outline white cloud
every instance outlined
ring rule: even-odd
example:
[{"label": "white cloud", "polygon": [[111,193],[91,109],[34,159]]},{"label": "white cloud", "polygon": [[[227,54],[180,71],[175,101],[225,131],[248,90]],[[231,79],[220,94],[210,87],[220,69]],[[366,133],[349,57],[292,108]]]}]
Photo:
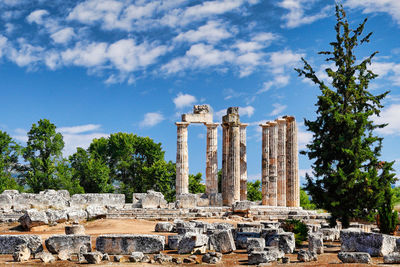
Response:
[{"label": "white cloud", "polygon": [[65,145],[63,151],[63,157],[67,157],[75,153],[78,146],[84,149],[87,149],[94,139],[98,139],[102,137],[108,137],[108,134],[103,133],[99,132],[93,132],[95,133],[75,134],[68,134],[70,133],[63,134],[63,139],[65,143]]},{"label": "white cloud", "polygon": [[7,44],[8,40],[7,38],[0,34],[0,58],[2,57],[4,53],[3,51],[7,48]]},{"label": "white cloud", "polygon": [[63,134],[78,134],[82,133],[87,132],[98,130],[100,129],[101,125],[97,124],[86,124],[88,125],[83,125],[68,127],[62,127],[58,128],[58,131]]},{"label": "white cloud", "polygon": [[256,93],[259,94],[268,91],[273,87],[279,88],[288,85],[290,78],[290,76],[286,75],[276,75],[273,80],[266,82],[263,83],[263,87]]},{"label": "white cloud", "polygon": [[348,0],[344,2],[344,5],[351,8],[359,8],[363,10],[363,13],[370,13],[383,12],[388,13],[400,26],[400,1],[396,0],[382,0],[378,1],[374,0],[365,0],[361,1],[357,0]]},{"label": "white cloud", "polygon": [[284,27],[289,28],[294,28],[306,24],[310,24],[317,20],[327,17],[332,10],[332,6],[327,6],[323,8],[316,14],[307,16],[305,13],[306,10],[311,8],[311,5],[316,1],[302,0],[284,0],[277,5],[289,11],[289,12],[281,17],[285,22]]},{"label": "white cloud", "polygon": [[275,103],[271,105],[275,108],[268,114],[271,116],[281,115],[281,114],[287,107],[287,105],[283,105],[278,103]]},{"label": "white cloud", "polygon": [[375,117],[374,119],[375,123],[379,124],[383,124],[388,123],[388,125],[384,128],[380,129],[376,129],[376,132],[386,135],[399,135],[400,137],[400,104],[392,104],[386,108],[381,111],[380,117]]},{"label": "white cloud", "polygon": [[307,144],[309,144],[311,142],[313,134],[311,132],[305,131],[301,126],[300,128],[298,124],[298,145],[300,150],[303,149],[305,149]]},{"label": "white cloud", "polygon": [[247,107],[239,107],[239,114],[240,116],[244,116],[251,117],[254,113],[255,110],[254,107],[250,106],[245,106]]},{"label": "white cloud", "polygon": [[88,67],[96,67],[101,65],[105,63],[107,59],[107,54],[106,52],[108,47],[108,43],[102,42],[98,43],[94,42],[86,44],[79,42],[72,48],[70,48],[61,53],[61,56],[65,65],[72,65]]},{"label": "white cloud", "polygon": [[140,122],[140,126],[143,127],[151,127],[156,125],[163,121],[165,119],[162,113],[158,112],[149,112],[151,113],[147,113],[144,115],[144,119]]},{"label": "white cloud", "polygon": [[201,26],[196,30],[190,30],[186,32],[180,34],[173,39],[176,41],[184,41],[188,42],[193,43],[201,41],[205,41],[211,43],[215,43],[221,40],[231,37],[232,35],[226,28],[226,26],[221,23],[217,21],[208,21],[206,25]]},{"label": "white cloud", "polygon": [[177,109],[181,109],[185,107],[192,106],[197,100],[195,96],[189,94],[185,94],[179,93],[173,100],[174,103]]},{"label": "white cloud", "polygon": [[9,60],[21,67],[27,66],[32,67],[32,63],[33,64],[41,60],[41,54],[44,49],[44,48],[38,46],[34,46],[30,44],[27,43],[26,40],[21,38],[20,40],[19,38],[19,48],[17,49],[13,47],[12,46],[8,48],[8,55]]},{"label": "white cloud", "polygon": [[69,42],[75,35],[73,28],[69,27],[67,27],[52,34],[51,33],[51,37],[55,43],[65,44]]},{"label": "white cloud", "polygon": [[37,10],[30,13],[26,18],[29,23],[35,23],[40,25],[44,23],[43,17],[49,15],[49,12],[46,10],[40,9],[42,10]]},{"label": "white cloud", "polygon": [[214,112],[214,117],[215,117],[219,120],[217,121],[221,121],[223,116],[226,115],[226,109],[224,109]]},{"label": "white cloud", "polygon": [[279,51],[271,53],[270,54],[269,66],[271,70],[274,74],[282,74],[289,68],[295,67],[300,62],[301,58],[305,56],[305,54],[301,53],[296,53],[290,50],[282,50],[284,51]]}]

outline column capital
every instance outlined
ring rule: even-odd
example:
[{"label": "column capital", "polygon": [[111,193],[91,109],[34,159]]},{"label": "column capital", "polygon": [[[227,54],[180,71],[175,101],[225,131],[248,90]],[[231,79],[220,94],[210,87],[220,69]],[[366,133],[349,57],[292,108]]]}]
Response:
[{"label": "column capital", "polygon": [[191,123],[189,122],[175,122],[175,125],[179,127],[186,127]]},{"label": "column capital", "polygon": [[265,128],[269,127],[269,123],[265,123],[263,124],[259,124],[259,126],[263,127],[261,128]]},{"label": "column capital", "polygon": [[276,126],[278,123],[275,121],[269,121],[267,124],[271,127]]},{"label": "column capital", "polygon": [[250,125],[249,124],[249,123],[241,123],[240,126],[241,128],[245,128]]},{"label": "column capital", "polygon": [[295,121],[295,117],[293,116],[285,115],[287,116],[283,116],[283,120],[284,119],[289,122]]},{"label": "column capital", "polygon": [[221,124],[217,123],[204,123],[204,125],[208,128],[215,128],[219,126]]},{"label": "column capital", "polygon": [[275,121],[279,124],[286,124],[287,120],[282,118],[278,119]]}]

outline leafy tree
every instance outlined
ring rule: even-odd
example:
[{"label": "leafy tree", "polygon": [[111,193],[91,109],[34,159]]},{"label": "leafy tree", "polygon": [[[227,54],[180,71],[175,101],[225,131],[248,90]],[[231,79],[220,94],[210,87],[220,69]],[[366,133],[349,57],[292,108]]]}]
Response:
[{"label": "leafy tree", "polygon": [[400,202],[400,187],[394,187],[392,190],[393,197],[393,201],[394,205],[399,204]]},{"label": "leafy tree", "polygon": [[0,131],[0,193],[5,190],[14,189],[21,189],[12,175],[18,170],[18,157],[20,149],[19,145],[15,143],[12,139],[6,132]]},{"label": "leafy tree", "polygon": [[28,138],[27,145],[23,151],[23,157],[28,164],[24,166],[22,175],[23,179],[23,183],[29,186],[31,191],[37,193],[45,189],[50,189],[57,188],[57,183],[55,175],[56,171],[56,162],[61,159],[62,151],[64,144],[63,138],[61,134],[56,132],[56,126],[46,119],[41,119],[37,124],[33,124],[31,129],[28,133]]},{"label": "leafy tree", "polygon": [[311,203],[310,198],[306,191],[304,189],[300,189],[300,206],[305,209],[307,210],[311,210],[316,209],[316,205],[313,203]]},{"label": "leafy tree", "polygon": [[[175,194],[176,168],[175,164],[171,161],[167,162],[164,160],[159,160],[149,167],[144,167],[144,171],[147,181],[152,181],[153,185],[151,189],[162,193],[167,201],[171,202],[175,201]],[[190,180],[189,182],[189,188],[190,186]]]},{"label": "leafy tree", "polygon": [[189,174],[189,193],[195,194],[198,193],[205,193],[205,186],[206,185],[202,184],[202,174],[200,173],[195,174],[197,175]]},{"label": "leafy tree", "polygon": [[77,148],[77,152],[71,156],[70,155],[70,160],[72,168],[72,175],[74,180],[79,181],[80,186],[81,185],[85,192],[90,193],[106,193],[113,192],[114,188],[110,182],[110,170],[106,164],[100,159],[94,158],[85,150],[81,148]]},{"label": "leafy tree", "polygon": [[253,182],[247,182],[247,199],[251,201],[258,201],[262,200],[261,184],[260,180],[257,180]]},{"label": "leafy tree", "polygon": [[74,178],[73,175],[73,170],[70,166],[70,163],[65,158],[57,163],[56,170],[56,182],[57,180],[56,187],[52,189],[61,190],[68,190],[71,195],[76,194],[80,194],[84,193],[84,190],[80,183],[79,179]]},{"label": "leafy tree", "polygon": [[[313,162],[313,170],[314,180],[307,174],[307,190],[318,207],[328,210],[332,214],[331,221],[333,226],[338,218],[344,227],[348,227],[350,219],[354,217],[368,218],[376,209],[379,202],[379,195],[377,194],[386,184],[379,181],[378,169],[382,138],[374,135],[373,131],[378,128],[382,128],[386,125],[378,125],[373,122],[372,116],[379,116],[382,106],[381,102],[388,92],[376,95],[371,94],[368,90],[369,82],[378,76],[367,68],[377,51],[357,62],[355,50],[359,45],[369,42],[372,32],[362,37],[366,19],[355,30],[351,30],[342,5],[336,5],[336,12],[337,23],[335,27],[336,33],[336,40],[331,43],[332,51],[324,51],[319,53],[327,56],[327,61],[334,63],[335,69],[327,68],[326,73],[331,80],[330,87],[322,80],[317,77],[316,73],[309,63],[303,59],[304,69],[296,69],[300,76],[304,76],[318,85],[322,95],[318,95],[317,110],[317,117],[315,121],[305,120],[305,125],[309,131],[313,132],[313,141],[307,145],[307,151],[303,151]],[[394,181],[389,181],[390,185]]]}]

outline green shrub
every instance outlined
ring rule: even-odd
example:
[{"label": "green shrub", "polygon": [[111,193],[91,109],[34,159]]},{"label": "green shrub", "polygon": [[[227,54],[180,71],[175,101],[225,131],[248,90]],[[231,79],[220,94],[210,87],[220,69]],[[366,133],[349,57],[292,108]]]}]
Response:
[{"label": "green shrub", "polygon": [[308,230],[307,226],[304,222],[298,221],[300,220],[290,219],[292,220],[287,220],[282,224],[282,228],[287,232],[293,232],[295,236],[295,242],[298,247],[299,244],[300,246],[302,242],[307,240],[308,236]]}]

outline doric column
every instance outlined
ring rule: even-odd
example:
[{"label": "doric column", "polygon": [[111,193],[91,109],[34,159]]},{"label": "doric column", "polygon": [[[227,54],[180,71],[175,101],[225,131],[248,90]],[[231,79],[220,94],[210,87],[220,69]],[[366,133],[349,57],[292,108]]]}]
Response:
[{"label": "doric column", "polygon": [[248,124],[241,123],[240,126],[240,199],[241,201],[246,200],[247,200],[247,155],[246,134],[246,128]]},{"label": "doric column", "polygon": [[218,169],[217,146],[217,141],[218,123],[206,123],[207,131],[207,140],[206,163],[206,194],[209,195],[218,193]]},{"label": "doric column", "polygon": [[230,125],[229,132],[229,139],[228,172],[228,191],[227,193],[228,199],[227,203],[229,206],[240,200],[240,125]]},{"label": "doric column", "polygon": [[278,132],[277,122],[273,121],[269,121],[271,122],[268,122],[269,126],[269,186],[268,190],[269,194],[269,206],[277,206],[277,146],[278,140],[277,136]]},{"label": "doric column", "polygon": [[278,172],[277,189],[277,205],[280,206],[286,206],[286,120],[284,119],[279,119],[277,120],[278,126],[278,147],[277,156],[278,160],[277,165]]},{"label": "doric column", "polygon": [[300,207],[300,187],[298,169],[298,154],[297,131],[297,127],[295,119],[293,116],[285,116],[287,124],[286,137],[287,141],[286,142],[286,166],[287,188],[286,190],[287,204],[288,207]]},{"label": "doric column", "polygon": [[262,128],[262,165],[262,197],[262,205],[268,205],[269,203],[268,189],[269,185],[269,125],[267,124],[259,124]]},{"label": "doric column", "polygon": [[180,194],[184,194],[188,193],[188,180],[189,180],[188,176],[189,172],[188,159],[188,155],[187,132],[187,128],[190,123],[186,122],[176,122],[177,128],[177,145],[176,168],[176,196],[179,196]]},{"label": "doric column", "polygon": [[228,161],[229,141],[229,134],[228,132],[229,128],[226,124],[222,124],[222,132],[223,136],[222,141],[222,169],[221,190],[223,202],[223,205],[227,205],[226,201],[227,197],[227,191],[228,171]]}]

